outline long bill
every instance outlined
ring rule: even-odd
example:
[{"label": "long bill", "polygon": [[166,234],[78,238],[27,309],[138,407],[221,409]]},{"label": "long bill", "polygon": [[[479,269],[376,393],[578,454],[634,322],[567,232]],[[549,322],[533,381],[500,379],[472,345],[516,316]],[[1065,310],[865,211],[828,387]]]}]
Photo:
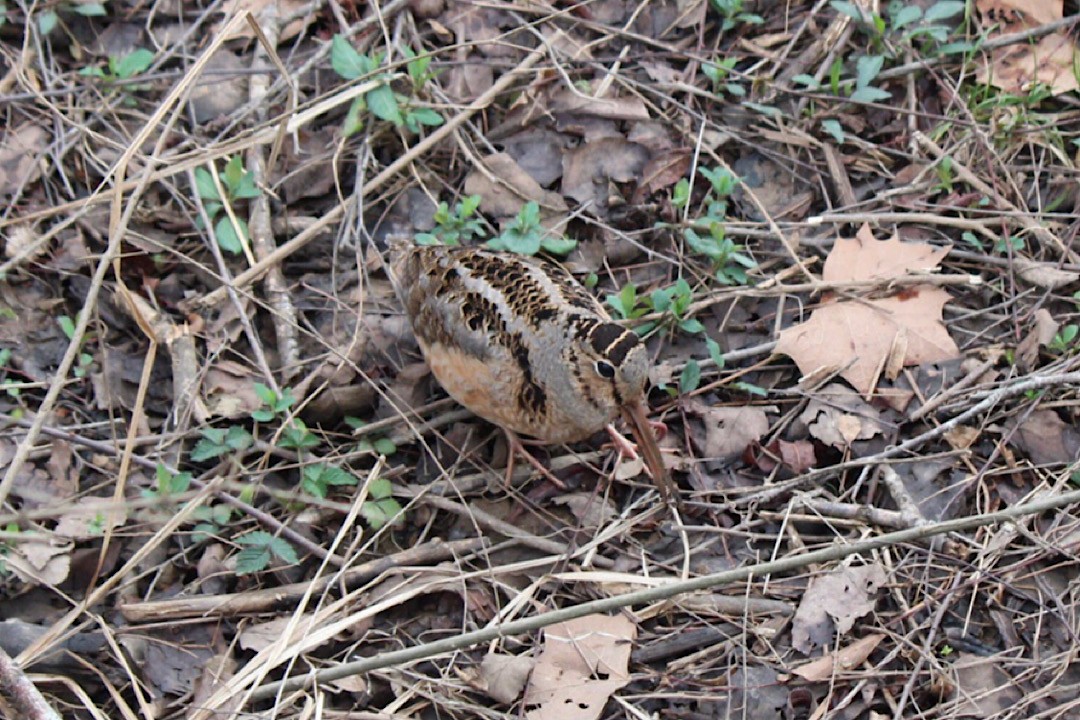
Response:
[{"label": "long bill", "polygon": [[656,486],[665,502],[669,502],[676,497],[674,484],[663,462],[660,450],[643,402],[637,401],[623,406],[622,411]]}]

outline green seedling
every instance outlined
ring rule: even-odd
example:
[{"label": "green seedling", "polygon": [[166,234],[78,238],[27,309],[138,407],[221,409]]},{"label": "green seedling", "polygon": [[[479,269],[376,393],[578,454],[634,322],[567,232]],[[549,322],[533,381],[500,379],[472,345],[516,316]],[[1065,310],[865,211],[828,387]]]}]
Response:
[{"label": "green seedling", "polygon": [[[362,130],[368,113],[399,128],[404,128],[415,134],[419,133],[423,126],[439,126],[445,121],[436,110],[416,106],[411,99],[394,92],[391,86],[392,76],[387,73],[378,73],[386,56],[381,52],[370,56],[360,54],[343,35],[334,35],[331,44],[331,66],[345,80],[372,79],[379,84],[355,99],[348,110],[343,130],[346,137]],[[407,55],[410,59],[406,66],[414,91],[419,91],[433,75],[429,70],[430,57],[420,58],[410,51]]]},{"label": "green seedling", "polygon": [[299,563],[299,558],[294,548],[285,540],[264,531],[255,531],[236,539],[236,543],[245,547],[236,555],[236,575],[250,574],[261,571],[267,568],[272,558],[276,557],[287,565],[294,565]]},{"label": "green seedling", "polygon": [[740,24],[750,24],[755,25],[763,23],[763,19],[760,15],[744,12],[745,0],[709,0],[709,5],[721,15],[721,31],[725,32]]},{"label": "green seedling", "polygon": [[756,267],[756,263],[750,258],[743,254],[744,246],[735,243],[727,237],[723,224],[719,222],[711,222],[708,227],[708,235],[700,235],[692,228],[684,229],[684,237],[688,245],[692,250],[705,256],[711,261],[712,269],[718,281],[726,285],[745,285],[748,281],[747,271]]},{"label": "green seedling", "polygon": [[254,438],[247,430],[239,426],[231,426],[226,429],[216,428],[203,428],[200,432],[201,437],[191,452],[190,459],[195,462],[200,462],[216,458],[228,454],[245,450],[253,444]]},{"label": "green seedling", "polygon": [[1063,354],[1071,350],[1076,339],[1080,326],[1073,324],[1063,326],[1047,346],[1051,351]]},{"label": "green seedling", "polygon": [[436,227],[429,233],[418,233],[414,239],[418,245],[435,245],[439,244],[456,246],[486,235],[482,220],[475,216],[482,199],[480,195],[471,195],[456,203],[452,213],[446,202],[440,202],[433,217]]},{"label": "green seedling", "polygon": [[541,224],[539,205],[533,200],[524,205],[515,218],[498,236],[488,241],[487,245],[490,249],[513,252],[524,255],[532,256],[543,250],[554,255],[565,255],[576,247],[577,241],[570,238],[550,236]]},{"label": "green seedling", "polygon": [[264,405],[251,413],[251,417],[258,422],[270,422],[280,415],[286,414],[296,401],[290,388],[286,388],[280,393],[261,383],[254,383],[254,388],[257,395]]},{"label": "green seedling", "polygon": [[304,467],[302,474],[301,487],[307,492],[321,499],[326,497],[331,487],[338,486],[355,486],[360,482],[357,477],[341,468],[324,463],[317,463]]},{"label": "green seedling", "polygon": [[376,478],[367,487],[369,500],[365,501],[361,507],[361,514],[372,529],[377,530],[390,523],[401,522],[403,508],[392,496],[392,484],[387,478]]},{"label": "green seedling", "polygon": [[[93,356],[84,352],[80,352],[76,366],[73,371],[74,375],[79,378],[85,377],[92,368],[93,362]],[[70,342],[76,341],[76,325],[77,321],[66,315],[61,315],[57,320],[59,326],[64,334]],[[80,346],[85,339],[81,337],[78,341]]]},{"label": "green seedling", "polygon": [[[397,446],[391,439],[378,435],[369,435],[361,438],[357,444],[356,450],[360,452],[369,452],[386,456],[390,456],[397,452]],[[354,417],[346,417],[345,422],[354,430],[358,430],[369,424],[365,421]]]},{"label": "green seedling", "polygon": [[82,68],[78,73],[83,76],[98,78],[108,83],[113,83],[129,79],[147,70],[153,62],[154,52],[144,48],[139,48],[124,56],[109,56],[106,70],[96,66],[89,66]]},{"label": "green seedling", "polygon": [[311,432],[303,421],[297,418],[292,420],[290,424],[282,430],[280,442],[281,447],[298,450],[308,450],[320,445],[320,439]]},{"label": "green seedling", "polygon": [[729,95],[741,98],[746,96],[746,90],[741,84],[729,81],[728,78],[739,59],[733,56],[713,63],[702,63],[702,71],[711,82],[713,91],[717,93],[725,92]]},{"label": "green seedling", "polygon": [[232,156],[227,162],[224,170],[218,176],[226,196],[222,198],[210,172],[204,168],[196,168],[195,173],[196,190],[205,204],[206,212],[212,222],[220,213],[220,217],[214,225],[215,236],[222,250],[234,254],[240,254],[251,237],[246,221],[237,216],[237,227],[233,224],[227,212],[222,212],[226,203],[232,208],[237,201],[260,197],[261,192],[254,180],[254,173],[245,169],[240,156]]}]

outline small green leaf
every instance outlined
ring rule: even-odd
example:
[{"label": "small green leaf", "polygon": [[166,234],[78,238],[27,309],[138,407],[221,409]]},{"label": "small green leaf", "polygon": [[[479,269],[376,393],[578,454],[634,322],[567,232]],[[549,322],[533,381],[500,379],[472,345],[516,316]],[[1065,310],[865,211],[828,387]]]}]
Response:
[{"label": "small green leaf", "polygon": [[398,516],[402,513],[402,508],[398,502],[392,498],[387,498],[365,502],[361,507],[361,514],[372,529],[379,529]]},{"label": "small green leaf", "polygon": [[38,15],[37,21],[39,32],[43,35],[48,35],[54,30],[58,23],[58,16],[56,12],[52,10],[48,10]]},{"label": "small green leaf", "polygon": [[832,119],[827,119],[822,122],[822,129],[835,139],[838,144],[842,144],[845,140],[845,133],[839,121]]},{"label": "small green leaf", "polygon": [[331,47],[331,66],[343,79],[352,80],[368,73],[368,65],[365,60],[344,36],[337,34],[332,38]]},{"label": "small green leaf", "polygon": [[856,63],[856,88],[862,88],[869,87],[872,82],[880,72],[883,66],[885,60],[884,56],[865,55],[859,57]]},{"label": "small green leaf", "polygon": [[715,364],[718,370],[722,369],[725,365],[725,360],[718,343],[709,337],[705,337],[705,342],[711,358]]},{"label": "small green leaf", "polygon": [[224,437],[224,442],[227,447],[233,450],[245,450],[253,444],[254,440],[250,433],[244,428],[240,426],[230,426],[227,430]]},{"label": "small green leaf", "polygon": [[139,48],[125,56],[117,62],[114,71],[116,76],[121,79],[126,79],[143,72],[152,64],[154,57],[154,52],[144,48]]},{"label": "small green leaf", "polygon": [[79,69],[79,75],[84,77],[105,78],[106,76],[105,72],[100,67],[94,66],[87,66]]},{"label": "small green leaf", "polygon": [[255,392],[260,401],[265,404],[271,406],[275,405],[278,400],[278,393],[263,383],[255,382],[253,386]]},{"label": "small green leaf", "polygon": [[377,453],[386,456],[390,456],[397,452],[397,447],[395,443],[388,438],[379,438],[374,441],[373,448]]},{"label": "small green leaf", "polygon": [[855,102],[868,103],[873,103],[887,100],[891,98],[891,94],[885,91],[875,87],[862,87],[857,89],[851,94],[850,99]]},{"label": "small green leaf", "polygon": [[892,26],[894,30],[898,30],[919,20],[922,16],[922,9],[916,5],[905,5],[897,12],[892,16]]},{"label": "small green leaf", "polygon": [[91,3],[75,3],[72,8],[76,13],[85,17],[99,17],[108,15],[104,6],[102,3],[89,2]]},{"label": "small green leaf", "polygon": [[63,333],[68,339],[70,341],[74,339],[76,327],[75,322],[68,315],[62,315],[57,318],[58,324]]},{"label": "small green leaf", "polygon": [[680,178],[673,189],[671,202],[674,207],[683,208],[688,205],[690,197],[690,186],[688,178]]},{"label": "small green leaf", "polygon": [[[237,235],[235,228],[228,215],[224,215],[215,225],[215,232],[218,243],[222,250],[237,255],[242,254],[244,243]],[[240,228],[240,231],[245,241],[248,239],[248,230],[246,222],[242,218],[237,218],[237,222]]]},{"label": "small green leaf", "polygon": [[370,111],[378,118],[392,123],[399,128],[404,122],[397,99],[389,85],[383,85],[368,92],[364,97]]},{"label": "small green leaf", "polygon": [[366,104],[362,98],[359,97],[354,99],[349,108],[343,126],[343,133],[345,137],[349,137],[363,129],[364,125],[363,114],[366,109]]},{"label": "small green leaf", "polygon": [[548,236],[543,239],[541,243],[542,249],[551,254],[560,256],[564,256],[573,250],[577,245],[577,240],[565,236],[561,237]]},{"label": "small green leaf", "polygon": [[932,23],[944,20],[965,12],[967,3],[963,0],[943,0],[931,6],[927,9],[924,17],[925,22]]},{"label": "small green leaf", "polygon": [[697,334],[703,332],[705,328],[701,322],[695,318],[690,318],[680,322],[679,325],[680,329],[689,334]]},{"label": "small green leaf", "polygon": [[243,549],[236,554],[236,575],[243,575],[251,574],[262,571],[268,567],[271,557],[270,550],[265,546],[251,546]]},{"label": "small green leaf", "polygon": [[701,369],[696,360],[690,358],[687,362],[680,376],[679,386],[681,394],[688,394],[697,389],[700,384],[701,376]]},{"label": "small green leaf", "polygon": [[273,537],[268,546],[271,552],[287,565],[294,565],[299,563],[299,558],[295,550],[292,545],[282,538],[278,537]]},{"label": "small green leaf", "polygon": [[390,497],[394,494],[394,487],[388,478],[380,477],[369,482],[367,488],[369,496],[379,500]]},{"label": "small green leaf", "polygon": [[[211,173],[204,168],[200,167],[194,170],[196,189],[199,197],[205,200],[211,200],[220,201],[221,199],[219,195]],[[210,212],[208,205],[207,211]]]},{"label": "small green leaf", "polygon": [[428,108],[411,108],[408,113],[410,118],[419,124],[434,127],[442,125],[445,119],[435,110]]}]

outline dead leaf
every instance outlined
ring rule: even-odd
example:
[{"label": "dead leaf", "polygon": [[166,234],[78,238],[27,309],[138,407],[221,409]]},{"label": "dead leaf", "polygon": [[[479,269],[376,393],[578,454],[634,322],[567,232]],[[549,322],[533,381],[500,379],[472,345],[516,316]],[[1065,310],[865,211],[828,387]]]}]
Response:
[{"label": "dead leaf", "polygon": [[942,307],[952,298],[944,289],[919,284],[899,296],[858,302],[839,301],[828,302],[819,307],[807,322],[782,331],[775,351],[791,356],[805,376],[823,366],[844,368],[839,373],[864,396],[872,394],[879,369],[883,366],[898,333],[907,332],[908,348],[904,361],[905,366],[949,360],[959,356],[959,350],[942,323]]},{"label": "dead leaf", "polygon": [[567,140],[563,135],[544,128],[531,128],[510,136],[501,141],[504,149],[524,171],[540,185],[546,187],[558,180],[563,175],[562,156]]},{"label": "dead leaf", "polygon": [[122,526],[127,520],[127,514],[123,507],[114,507],[107,511],[97,508],[92,508],[87,506],[101,504],[101,498],[93,497],[82,497],[77,500],[72,508],[64,512],[60,517],[54,531],[59,536],[76,540],[87,540],[101,537],[104,531]]},{"label": "dead leaf", "polygon": [[1034,326],[1019,342],[1016,349],[1016,358],[1021,367],[1031,369],[1035,367],[1038,361],[1039,349],[1048,345],[1058,333],[1059,325],[1047,309],[1041,308],[1034,312]]},{"label": "dead leaf", "polygon": [[1039,465],[1069,463],[1075,462],[1080,456],[1080,430],[1064,422],[1054,410],[1034,410],[1019,426],[1014,436],[1014,444],[1024,451],[1033,462]]},{"label": "dead leaf", "polygon": [[828,680],[837,672],[849,672],[859,667],[869,656],[885,637],[885,634],[873,633],[850,644],[835,652],[831,652],[794,670],[793,673],[811,682],[817,682]]},{"label": "dead leaf", "polygon": [[224,360],[217,362],[207,370],[201,387],[207,410],[214,416],[233,418],[245,416],[262,406],[262,402],[255,393],[254,384],[257,378],[251,374],[249,367],[232,361]]},{"label": "dead leaf", "polygon": [[575,89],[562,88],[549,99],[549,109],[552,113],[563,114],[585,115],[610,120],[625,121],[650,120],[648,109],[642,100],[636,97],[606,98],[595,97],[581,92]]},{"label": "dead leaf", "polygon": [[44,153],[49,136],[46,130],[33,123],[24,123],[13,129],[9,129],[0,140],[0,197],[13,195],[28,184],[34,182],[40,177],[41,169],[38,159],[40,153]]},{"label": "dead leaf", "polygon": [[760,439],[769,430],[769,422],[765,411],[761,408],[749,406],[737,407],[715,407],[697,400],[688,400],[686,404],[687,411],[702,419],[704,428],[704,440],[700,439],[700,434],[692,431],[692,438],[704,458],[726,458],[742,454],[748,445]]},{"label": "dead leaf", "polygon": [[653,155],[645,166],[641,174],[641,180],[634,194],[633,199],[634,204],[639,204],[655,192],[667,189],[686,175],[691,165],[692,155],[688,149],[680,148]]},{"label": "dead leaf", "polygon": [[968,449],[979,438],[981,433],[977,428],[960,425],[946,432],[943,436],[953,449],[964,450]]},{"label": "dead leaf", "polygon": [[544,648],[537,660],[525,693],[526,717],[530,720],[597,720],[610,696],[629,682],[628,664],[633,641],[636,637],[636,625],[624,616],[592,615],[550,626],[544,630]]},{"label": "dead leaf", "polygon": [[[608,523],[618,515],[617,509],[612,502],[591,492],[570,492],[559,494],[551,499],[554,504],[568,507],[575,517],[579,519],[582,528],[598,528]],[[643,465],[639,457],[637,473],[628,477],[635,477],[643,471]]]},{"label": "dead leaf", "polygon": [[514,702],[521,694],[536,662],[533,658],[525,656],[516,656],[491,652],[485,656],[481,664],[476,680],[476,687],[498,702],[508,705]]},{"label": "dead leaf", "polygon": [[777,460],[793,473],[797,474],[802,473],[814,467],[817,463],[816,453],[812,442],[803,440],[793,442],[777,439],[765,446],[761,446],[756,443],[748,447],[746,455],[749,462],[755,465],[764,472],[768,473],[773,471],[777,465]]},{"label": "dead leaf", "polygon": [[904,243],[895,235],[881,242],[874,237],[868,225],[862,225],[855,238],[849,239],[838,238],[823,267],[822,278],[827,282],[863,281],[901,277],[909,272],[927,272],[937,267],[952,247],[936,247],[926,243]]},{"label": "dead leaf", "polygon": [[467,195],[477,194],[481,196],[481,210],[497,218],[506,218],[516,216],[527,201],[536,201],[541,207],[541,211],[565,213],[567,206],[560,194],[544,190],[537,181],[524,171],[508,153],[497,153],[482,159],[483,167],[472,171],[465,180],[465,191]]},{"label": "dead leaf", "polygon": [[194,119],[199,123],[205,123],[230,115],[248,100],[248,72],[249,68],[241,58],[229,50],[221,48],[211,56],[191,92],[189,98]]},{"label": "dead leaf", "polygon": [[851,390],[840,383],[831,383],[815,393],[799,418],[806,426],[811,436],[831,446],[844,450],[857,440],[868,440],[876,435],[885,433],[886,427],[879,421],[880,413]]},{"label": "dead leaf", "polygon": [[[294,18],[280,30],[279,41],[283,42],[296,37],[315,19],[315,13],[301,11],[308,6],[303,0],[225,0],[220,9],[230,21],[235,15],[250,11],[256,19],[265,14],[268,8],[273,10],[275,19],[286,16]],[[243,23],[235,28],[227,40],[242,39],[250,40],[255,38],[254,31],[248,23]],[[223,21],[212,28],[211,32],[217,34],[223,28],[227,21]]]},{"label": "dead leaf", "polygon": [[608,204],[608,181],[623,183],[639,179],[649,159],[649,152],[645,147],[628,141],[620,137],[606,137],[586,144],[564,155],[563,168],[562,194],[575,200],[582,205],[590,203],[600,208],[606,208]]},{"label": "dead leaf", "polygon": [[4,246],[4,253],[7,258],[16,260],[20,263],[32,261],[40,257],[48,248],[48,242],[41,242],[41,235],[35,231],[34,227],[28,224],[21,224],[10,227],[7,231]]},{"label": "dead leaf", "polygon": [[1077,281],[1080,277],[1080,273],[1060,269],[1049,263],[1038,262],[1019,257],[1011,258],[1011,264],[1017,275],[1024,281],[1041,288],[1055,290]]},{"label": "dead leaf", "polygon": [[815,647],[829,645],[832,641],[834,630],[839,637],[847,633],[858,618],[872,612],[877,589],[887,581],[887,574],[879,564],[838,568],[826,574],[813,578],[796,611],[792,626],[792,641],[794,647],[805,654],[810,654]]},{"label": "dead leaf", "polygon": [[960,652],[952,666],[955,690],[953,697],[959,704],[949,712],[952,717],[967,717],[986,718],[1007,715],[1009,710],[1021,699],[1020,691],[1012,685],[1013,680],[1008,672],[1002,668],[1000,659],[992,657],[984,657]]},{"label": "dead leaf", "polygon": [[[1080,88],[1074,69],[1076,45],[1066,31],[1058,31],[1024,43],[1017,43],[994,49],[988,56],[984,55],[976,73],[976,81],[993,85],[1011,93],[1026,94],[1037,82],[1047,87],[1054,96]],[[989,38],[1020,32],[1061,19],[1063,15],[1063,0],[976,0],[975,5],[985,23],[996,26],[996,30]]]},{"label": "dead leaf", "polygon": [[70,572],[72,543],[68,542],[27,541],[17,543],[4,557],[5,564],[24,582],[54,587],[66,580]]}]

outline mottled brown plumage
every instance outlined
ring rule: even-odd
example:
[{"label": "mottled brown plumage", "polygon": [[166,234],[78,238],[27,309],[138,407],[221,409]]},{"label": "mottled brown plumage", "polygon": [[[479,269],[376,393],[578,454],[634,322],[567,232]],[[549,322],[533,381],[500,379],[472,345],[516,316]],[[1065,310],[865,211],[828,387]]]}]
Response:
[{"label": "mottled brown plumage", "polygon": [[627,417],[655,480],[666,496],[671,488],[642,403],[649,364],[645,348],[633,332],[614,323],[593,297],[562,269],[520,256],[478,249],[440,246],[410,247],[400,249],[393,265],[398,289],[419,344],[436,378],[451,396],[474,413],[504,428],[519,451],[516,434],[528,435],[549,444],[580,441],[608,427],[621,412]]}]

